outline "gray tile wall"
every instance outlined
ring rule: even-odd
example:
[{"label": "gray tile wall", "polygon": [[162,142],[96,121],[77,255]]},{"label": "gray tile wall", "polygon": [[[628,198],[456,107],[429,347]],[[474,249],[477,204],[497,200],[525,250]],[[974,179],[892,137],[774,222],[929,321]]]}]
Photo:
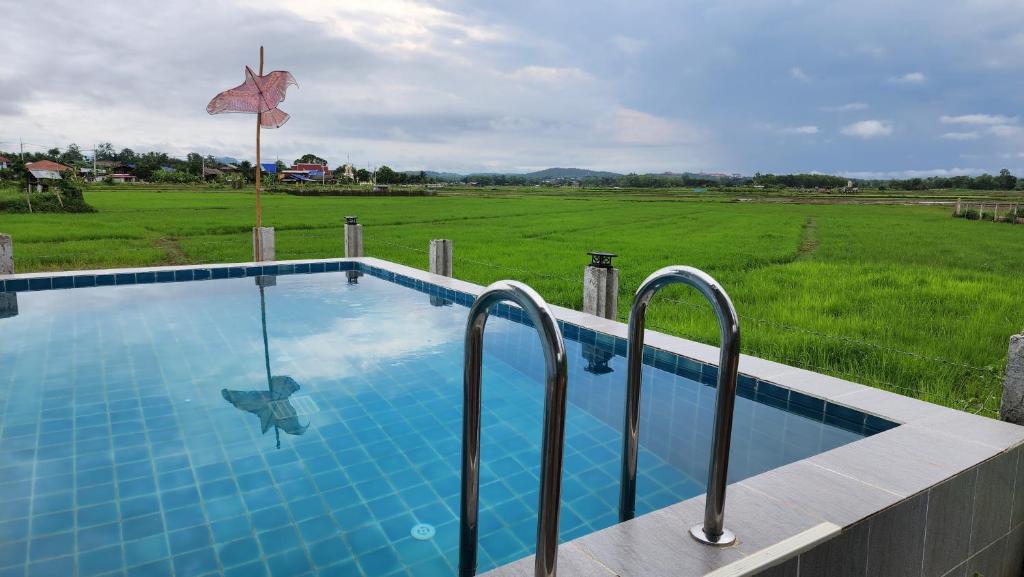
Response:
[{"label": "gray tile wall", "polygon": [[782,575],[792,577],[1024,577],[1024,444],[1002,453],[885,510],[846,528],[840,535],[801,554],[798,558],[760,573],[760,577]]}]

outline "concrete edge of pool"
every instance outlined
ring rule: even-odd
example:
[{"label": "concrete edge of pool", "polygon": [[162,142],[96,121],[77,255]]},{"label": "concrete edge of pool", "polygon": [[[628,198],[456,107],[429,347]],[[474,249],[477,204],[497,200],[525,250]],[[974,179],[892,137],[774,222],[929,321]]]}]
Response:
[{"label": "concrete edge of pool", "polygon": [[[701,545],[689,537],[689,527],[702,520],[704,499],[702,495],[562,544],[559,554],[559,573],[564,576],[741,575],[901,575],[1018,575],[1024,560],[1024,480],[1024,428],[970,414],[817,373],[743,355],[739,364],[742,373],[900,424],[898,427],[729,485],[725,525],[740,538],[733,547],[713,548]],[[25,282],[25,289],[71,287],[44,279],[105,275],[118,285],[117,275],[268,266],[303,266],[324,263],[359,262],[451,290],[479,295],[481,286],[367,256],[353,259],[330,259],[158,267],[20,274],[1,277],[5,281]],[[706,363],[717,364],[719,349],[648,330],[646,345]],[[625,339],[627,325],[561,307],[553,307],[559,320]],[[490,577],[533,575],[532,556],[485,573]],[[212,273],[201,278],[226,278]]]}]

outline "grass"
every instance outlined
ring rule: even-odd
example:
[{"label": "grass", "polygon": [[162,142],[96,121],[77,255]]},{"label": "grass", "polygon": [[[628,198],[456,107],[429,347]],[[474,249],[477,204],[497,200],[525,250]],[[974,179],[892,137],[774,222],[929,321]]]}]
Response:
[{"label": "grass", "polygon": [[[277,228],[277,256],[282,259],[339,256],[343,249],[342,224],[345,214],[360,215],[366,254],[426,269],[426,247],[430,238],[452,238],[455,243],[455,276],[482,284],[509,277],[529,283],[552,303],[579,309],[582,301],[581,276],[589,250],[615,251],[621,276],[620,319],[625,320],[633,292],[647,274],[667,264],[686,264],[705,269],[727,288],[742,318],[743,352],[992,416],[997,411],[1009,336],[1024,329],[1024,252],[1020,251],[1024,227],[949,218],[949,208],[924,206],[735,202],[725,193],[698,198],[674,191],[564,191],[528,189],[453,191],[437,197],[375,198],[264,196],[265,224]],[[99,210],[93,214],[0,215],[0,231],[14,235],[18,271],[50,270],[250,260],[253,193],[170,186],[153,188],[117,186],[88,191],[85,199]],[[717,328],[709,309],[693,291],[672,287],[651,306],[649,325],[658,330],[708,343],[717,342]]]}]

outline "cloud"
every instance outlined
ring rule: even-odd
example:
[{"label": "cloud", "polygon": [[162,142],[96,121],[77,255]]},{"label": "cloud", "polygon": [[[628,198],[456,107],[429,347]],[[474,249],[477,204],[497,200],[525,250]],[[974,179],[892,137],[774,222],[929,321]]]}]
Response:
[{"label": "cloud", "polygon": [[794,135],[813,135],[819,133],[819,127],[812,125],[804,125],[802,126],[786,127],[778,129],[779,134]]},{"label": "cloud", "polygon": [[913,169],[903,170],[881,171],[839,171],[838,174],[845,177],[860,179],[893,179],[926,178],[936,176],[942,176],[947,177],[965,175],[979,175],[988,171],[978,168],[938,168],[934,169],[917,170]]},{"label": "cloud", "polygon": [[924,84],[927,80],[926,75],[920,72],[912,72],[896,77],[892,77],[888,80],[893,84],[912,85],[919,85]]},{"label": "cloud", "polygon": [[870,107],[865,102],[852,102],[834,106],[825,106],[821,107],[821,110],[827,112],[848,112],[865,110]]},{"label": "cloud", "polygon": [[1021,127],[1014,125],[1004,124],[1002,125],[996,125],[989,127],[988,131],[995,136],[1004,137],[1011,137],[1016,136],[1022,133]]},{"label": "cloud", "polygon": [[940,122],[944,124],[953,124],[979,126],[986,126],[1018,123],[1018,117],[1010,117],[1002,115],[982,114],[968,114],[957,116],[949,116],[945,115],[940,117]]},{"label": "cloud", "polygon": [[622,143],[649,146],[666,146],[676,144],[696,142],[700,137],[700,133],[695,129],[682,121],[660,117],[640,111],[627,108],[619,108],[615,113],[611,124],[615,140]]},{"label": "cloud", "polygon": [[949,140],[960,141],[977,140],[980,136],[978,132],[974,131],[967,132],[948,132],[941,135],[941,138]]},{"label": "cloud", "polygon": [[800,67],[792,67],[789,71],[789,75],[793,78],[801,82],[808,83],[812,80]]},{"label": "cloud", "polygon": [[841,133],[848,136],[865,139],[869,139],[890,136],[893,132],[893,128],[891,124],[887,122],[879,120],[864,120],[844,126],[841,130]]},{"label": "cloud", "polygon": [[628,55],[636,55],[643,51],[649,46],[649,41],[624,35],[616,35],[612,37],[612,44],[622,52]]},{"label": "cloud", "polygon": [[574,82],[590,80],[593,79],[589,74],[579,68],[571,67],[564,68],[530,65],[518,69],[508,74],[508,78],[521,82],[537,82],[541,83]]}]

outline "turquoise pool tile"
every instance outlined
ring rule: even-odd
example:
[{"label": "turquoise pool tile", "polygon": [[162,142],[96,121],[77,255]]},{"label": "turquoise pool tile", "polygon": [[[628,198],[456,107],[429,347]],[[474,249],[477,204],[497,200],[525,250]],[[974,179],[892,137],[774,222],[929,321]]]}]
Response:
[{"label": "turquoise pool tile", "polygon": [[89,577],[111,572],[120,569],[122,565],[122,553],[120,544],[114,546],[85,553],[81,553],[78,557],[78,575],[81,577]]},{"label": "turquoise pool tile", "polygon": [[148,564],[158,560],[167,558],[169,554],[167,543],[167,539],[162,535],[153,535],[139,539],[128,541],[124,543],[124,551],[125,565],[129,567]]},{"label": "turquoise pool tile", "polygon": [[176,577],[197,577],[204,574],[218,570],[217,560],[214,552],[212,548],[204,548],[173,557],[174,573]]},{"label": "turquoise pool tile", "polygon": [[219,558],[224,567],[231,567],[246,564],[261,556],[260,548],[255,539],[251,537],[241,539],[220,545],[217,548]]},{"label": "turquoise pool tile", "polygon": [[273,556],[267,558],[266,562],[273,577],[298,577],[309,571],[312,568],[304,550],[300,549],[291,549],[293,550]]},{"label": "turquoise pool tile", "polygon": [[265,555],[269,556],[278,553],[302,546],[301,541],[297,532],[292,526],[287,525],[282,527],[268,531],[259,534],[259,541]]}]

